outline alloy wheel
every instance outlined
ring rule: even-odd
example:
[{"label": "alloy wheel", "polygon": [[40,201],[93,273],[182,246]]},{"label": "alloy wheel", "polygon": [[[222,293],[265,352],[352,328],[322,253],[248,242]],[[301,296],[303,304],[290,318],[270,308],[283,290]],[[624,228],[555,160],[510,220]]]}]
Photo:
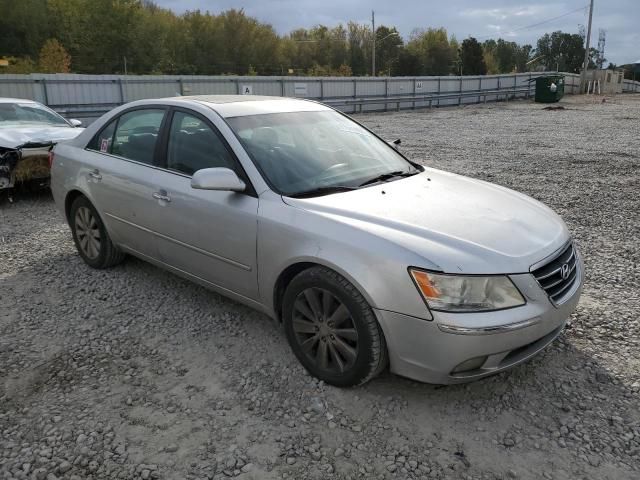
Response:
[{"label": "alloy wheel", "polygon": [[352,367],[358,356],[358,334],[351,314],[348,309],[338,298],[328,291],[320,288],[307,288],[296,297],[293,307],[293,320],[292,325],[296,339],[305,355],[319,368],[325,371],[333,373],[343,373]]},{"label": "alloy wheel", "polygon": [[75,215],[75,229],[78,242],[83,254],[90,259],[95,259],[100,255],[101,241],[100,231],[95,216],[89,208],[83,206],[78,208]]}]

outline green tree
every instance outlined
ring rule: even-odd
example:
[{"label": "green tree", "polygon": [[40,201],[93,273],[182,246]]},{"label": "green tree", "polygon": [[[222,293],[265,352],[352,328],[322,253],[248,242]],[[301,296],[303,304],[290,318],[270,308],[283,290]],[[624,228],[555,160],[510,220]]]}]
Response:
[{"label": "green tree", "polygon": [[400,49],[397,65],[394,71],[396,75],[401,76],[416,76],[421,74],[421,69],[420,60],[417,54],[413,52],[406,48]]},{"label": "green tree", "polygon": [[37,58],[40,49],[47,38],[53,37],[57,26],[50,21],[48,4],[46,0],[0,0],[0,54],[13,57],[26,57]]},{"label": "green tree", "polygon": [[585,50],[583,43],[583,38],[578,34],[571,34],[557,31],[550,34],[546,32],[537,42],[537,46],[535,52],[535,56],[543,56],[543,61],[547,69],[551,69],[575,73],[579,72],[583,63]]},{"label": "green tree", "polygon": [[348,50],[349,62],[354,75],[366,75],[370,73],[371,68],[372,35],[371,30],[368,26],[359,24],[354,22],[348,22],[347,27]]},{"label": "green tree", "polygon": [[500,73],[521,72],[526,71],[532,47],[529,45],[519,45],[514,42],[509,42],[502,39],[495,40],[491,39],[486,41],[482,44],[484,58],[488,73]]},{"label": "green tree", "polygon": [[395,27],[390,28],[381,24],[376,30],[376,68],[378,72],[388,73],[392,71],[392,67],[398,64],[399,48],[403,46],[403,40],[399,33]]},{"label": "green tree", "polygon": [[459,51],[459,57],[461,68],[461,73],[464,75],[485,75],[487,72],[487,68],[484,60],[482,47],[474,37],[469,37],[463,41]]},{"label": "green tree", "polygon": [[455,50],[451,45],[447,35],[447,31],[443,28],[430,28],[426,30],[417,29],[412,32],[407,48],[410,53],[417,57],[420,67],[420,75],[446,75],[450,72],[455,60]]}]

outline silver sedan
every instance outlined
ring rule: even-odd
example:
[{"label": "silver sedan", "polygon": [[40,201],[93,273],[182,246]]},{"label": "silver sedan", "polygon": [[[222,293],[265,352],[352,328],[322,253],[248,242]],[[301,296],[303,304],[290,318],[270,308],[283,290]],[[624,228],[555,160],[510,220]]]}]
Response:
[{"label": "silver sedan", "polygon": [[281,322],[294,354],[310,373],[335,386],[363,384],[389,365],[391,372],[425,382],[447,384],[472,380],[512,367],[534,356],[559,335],[580,297],[584,265],[564,223],[553,211],[527,196],[502,187],[423,166],[406,159],[395,147],[343,114],[313,101],[253,96],[200,96],[138,101],[118,108],[96,121],[75,139],[55,146],[52,162],[52,189],[56,203],[69,224],[80,256],[90,267],[107,269],[131,254],[255,308]]}]

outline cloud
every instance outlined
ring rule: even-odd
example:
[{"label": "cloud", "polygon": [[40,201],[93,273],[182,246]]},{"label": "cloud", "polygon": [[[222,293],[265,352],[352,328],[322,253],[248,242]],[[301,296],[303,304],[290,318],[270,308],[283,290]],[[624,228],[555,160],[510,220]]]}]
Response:
[{"label": "cloud", "polygon": [[516,18],[520,18],[533,17],[538,15],[545,10],[544,5],[529,5],[531,6],[504,8],[494,8],[484,9],[480,8],[466,9],[461,11],[460,15],[464,17],[497,19],[502,21],[509,20]]},{"label": "cloud", "polygon": [[[588,4],[588,0],[479,0],[398,0],[391,2],[387,0],[218,0],[154,0],[157,4],[180,13],[193,9],[208,10],[215,14],[230,8],[243,8],[246,13],[272,25],[279,34],[286,34],[298,27],[311,27],[318,24],[332,26],[352,20],[361,23],[370,24],[372,8],[376,13],[376,25],[396,26],[406,40],[414,28],[443,27],[460,40],[473,35],[481,41],[488,38],[502,36],[518,43],[535,45],[538,38],[545,33],[560,30],[571,33],[578,33],[578,25],[585,25],[587,20],[584,9],[532,28],[524,28],[581,8]],[[636,60],[640,49],[639,39],[636,35],[638,22],[640,18],[640,0],[609,0],[595,4],[592,44],[597,44],[598,28],[607,28],[607,45],[605,55],[610,61],[620,64]]]}]

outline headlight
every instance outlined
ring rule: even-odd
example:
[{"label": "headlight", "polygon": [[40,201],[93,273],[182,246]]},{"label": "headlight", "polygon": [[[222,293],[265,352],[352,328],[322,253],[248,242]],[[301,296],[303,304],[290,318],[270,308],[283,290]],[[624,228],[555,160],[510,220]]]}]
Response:
[{"label": "headlight", "polygon": [[440,274],[414,269],[408,269],[418,289],[431,309],[452,312],[471,312],[497,310],[520,306],[526,303],[523,297],[510,279],[506,276],[473,276]]}]

